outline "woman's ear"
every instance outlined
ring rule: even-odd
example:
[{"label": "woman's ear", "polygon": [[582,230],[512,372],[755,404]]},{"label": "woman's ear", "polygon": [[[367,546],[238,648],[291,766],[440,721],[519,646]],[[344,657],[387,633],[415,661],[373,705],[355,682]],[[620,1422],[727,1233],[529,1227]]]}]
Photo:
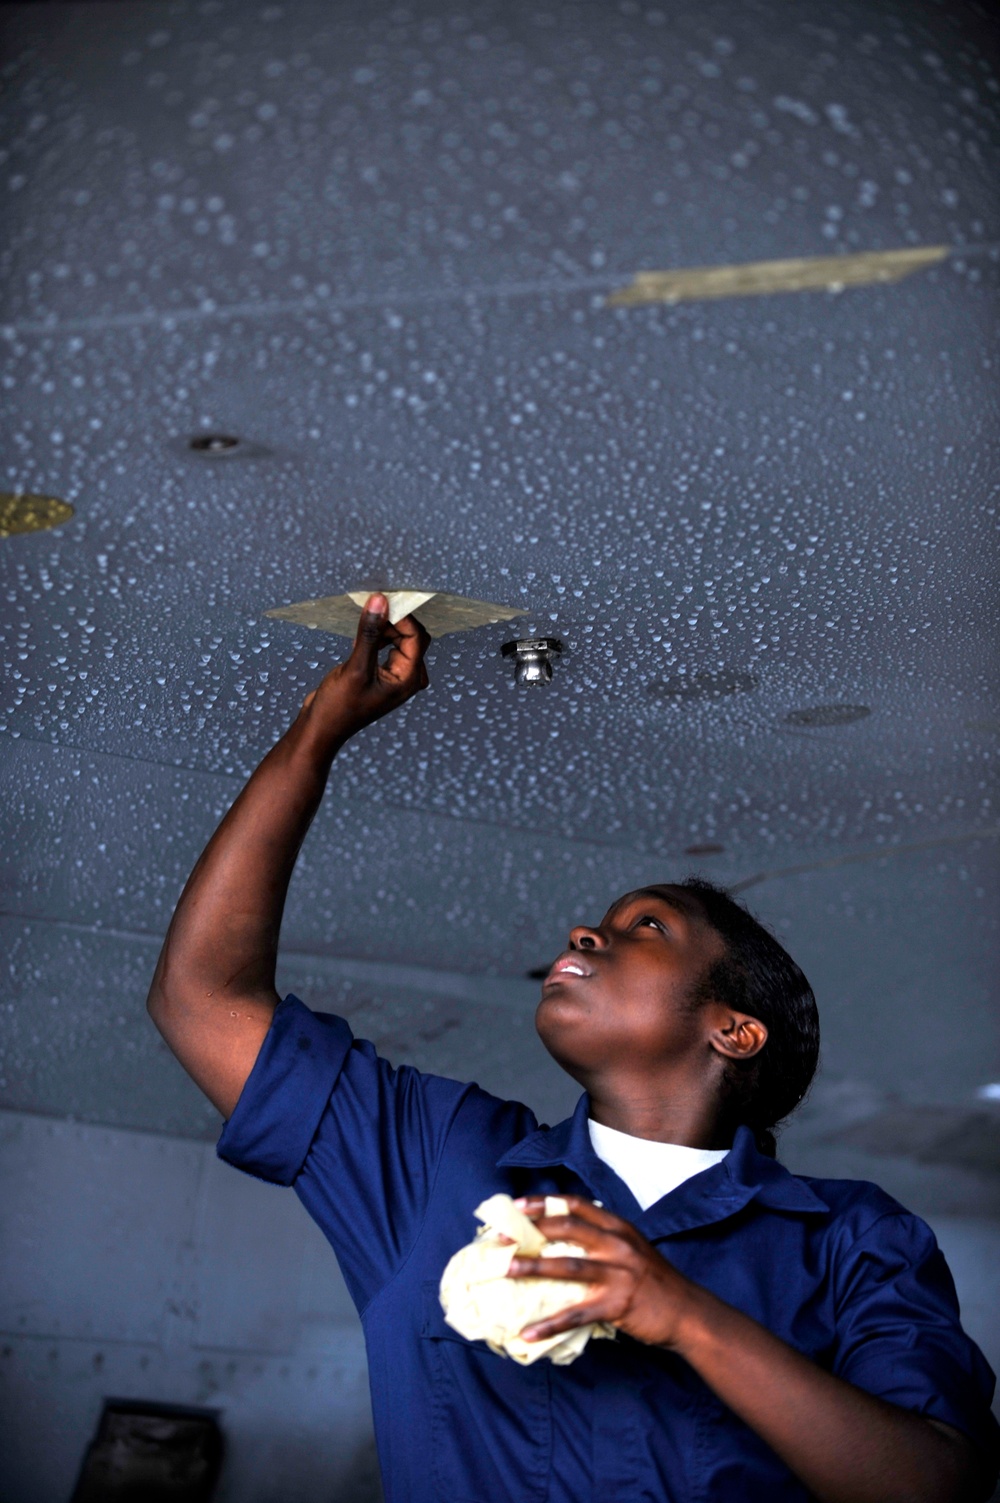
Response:
[{"label": "woman's ear", "polygon": [[750,1059],[761,1051],[768,1038],[768,1031],[765,1025],[757,1019],[749,1015],[729,1012],[716,1028],[712,1030],[709,1039],[711,1047],[728,1059]]}]

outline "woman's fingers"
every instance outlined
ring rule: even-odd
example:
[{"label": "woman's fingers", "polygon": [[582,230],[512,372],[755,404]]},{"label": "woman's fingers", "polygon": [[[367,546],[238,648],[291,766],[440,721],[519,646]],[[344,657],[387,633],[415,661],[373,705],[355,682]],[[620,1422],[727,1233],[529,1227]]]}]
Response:
[{"label": "woman's fingers", "polygon": [[[428,681],[423,658],[431,639],[425,628],[411,615],[394,624],[388,619],[388,601],[382,593],[373,593],[363,608],[349,662],[371,686],[376,684],[386,689],[424,688]],[[384,664],[379,665],[379,654],[388,645],[391,650]]]},{"label": "woman's fingers", "polygon": [[[583,1197],[570,1195],[560,1197],[567,1205],[569,1214],[577,1216],[595,1226],[613,1230],[627,1225],[622,1219],[594,1202]],[[559,1218],[545,1217],[545,1196],[527,1196],[516,1201],[516,1206],[537,1222],[543,1219],[554,1220]]]},{"label": "woman's fingers", "polygon": [[382,593],[375,593],[370,596],[361,613],[353,647],[347,662],[353,669],[359,670],[367,681],[372,681],[377,671],[379,652],[383,644],[385,629],[389,624],[387,618],[388,602]]},{"label": "woman's fingers", "polygon": [[569,1212],[545,1216],[543,1197],[526,1197],[517,1202],[548,1240],[578,1243],[591,1256],[613,1263],[629,1262],[637,1235],[629,1223],[592,1202],[579,1197],[564,1196]]},{"label": "woman's fingers", "polygon": [[[348,737],[394,710],[428,686],[429,680],[423,658],[431,639],[423,626],[410,616],[393,625],[388,618],[387,596],[376,591],[366,601],[349,658],[330,669],[317,689],[305,696],[302,712],[317,733]],[[385,648],[390,649],[384,663],[378,661]]]},{"label": "woman's fingers", "polygon": [[531,1341],[540,1340],[575,1329],[583,1325],[595,1323],[604,1319],[599,1306],[588,1303],[573,1306],[543,1321],[530,1324],[519,1333],[524,1340]]},{"label": "woman's fingers", "polygon": [[561,1279],[582,1282],[599,1282],[607,1275],[607,1266],[595,1260],[578,1256],[536,1257],[516,1256],[511,1262],[507,1276],[515,1278],[528,1277]]},{"label": "woman's fingers", "polygon": [[624,1262],[635,1245],[638,1235],[627,1223],[617,1222],[612,1229],[598,1227],[574,1214],[538,1218],[534,1224],[548,1241],[577,1243],[584,1248],[589,1256],[602,1257],[609,1261]]},{"label": "woman's fingers", "polygon": [[588,1286],[587,1301],[527,1327],[521,1334],[528,1340],[540,1339],[591,1321],[606,1322],[647,1344],[669,1346],[675,1340],[679,1322],[692,1287],[632,1225],[583,1197],[567,1196],[568,1213],[545,1217],[543,1197],[526,1197],[517,1202],[550,1242],[572,1242],[584,1250],[584,1255],[532,1259],[519,1256],[511,1261],[510,1277],[530,1277],[572,1281]]},{"label": "woman's fingers", "polygon": [[426,669],[423,664],[424,655],[431,640],[425,628],[412,616],[402,618],[395,626],[389,626],[385,636],[391,635],[392,651],[382,671],[389,679],[398,684],[403,684],[415,677],[421,688],[425,687]]},{"label": "woman's fingers", "polygon": [[608,1245],[608,1239],[621,1236],[617,1228],[613,1230],[600,1227],[574,1214],[538,1218],[535,1222],[536,1226],[549,1241],[578,1241],[589,1250],[595,1246]]}]

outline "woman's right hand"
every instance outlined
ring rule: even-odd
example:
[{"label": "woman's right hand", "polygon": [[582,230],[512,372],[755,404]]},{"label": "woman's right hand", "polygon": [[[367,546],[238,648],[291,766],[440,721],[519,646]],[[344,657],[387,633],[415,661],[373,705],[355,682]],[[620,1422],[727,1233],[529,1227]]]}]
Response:
[{"label": "woman's right hand", "polygon": [[[352,652],[345,662],[336,665],[306,698],[298,721],[307,734],[318,734],[324,741],[339,744],[360,730],[403,704],[429,684],[424,658],[431,639],[425,628],[412,616],[403,617],[395,626],[388,621],[388,602],[382,593],[370,596],[362,612]],[[392,647],[385,664],[379,664],[379,652],[388,645]]]}]

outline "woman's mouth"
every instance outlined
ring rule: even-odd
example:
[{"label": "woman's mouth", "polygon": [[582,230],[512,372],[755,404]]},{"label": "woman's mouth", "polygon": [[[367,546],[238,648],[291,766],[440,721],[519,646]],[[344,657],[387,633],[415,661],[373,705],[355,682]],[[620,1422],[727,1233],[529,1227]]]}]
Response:
[{"label": "woman's mouth", "polygon": [[592,970],[574,954],[560,956],[555,962],[542,985],[546,985],[572,977],[587,978],[593,974]]}]

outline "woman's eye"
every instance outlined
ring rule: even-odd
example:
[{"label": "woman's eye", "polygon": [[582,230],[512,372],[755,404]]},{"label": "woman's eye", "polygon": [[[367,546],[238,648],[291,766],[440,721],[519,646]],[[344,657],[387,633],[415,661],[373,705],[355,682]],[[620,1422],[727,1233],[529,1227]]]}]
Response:
[{"label": "woman's eye", "polygon": [[665,932],[663,924],[651,915],[644,915],[637,922],[637,927],[647,924],[651,924],[662,932]]}]

